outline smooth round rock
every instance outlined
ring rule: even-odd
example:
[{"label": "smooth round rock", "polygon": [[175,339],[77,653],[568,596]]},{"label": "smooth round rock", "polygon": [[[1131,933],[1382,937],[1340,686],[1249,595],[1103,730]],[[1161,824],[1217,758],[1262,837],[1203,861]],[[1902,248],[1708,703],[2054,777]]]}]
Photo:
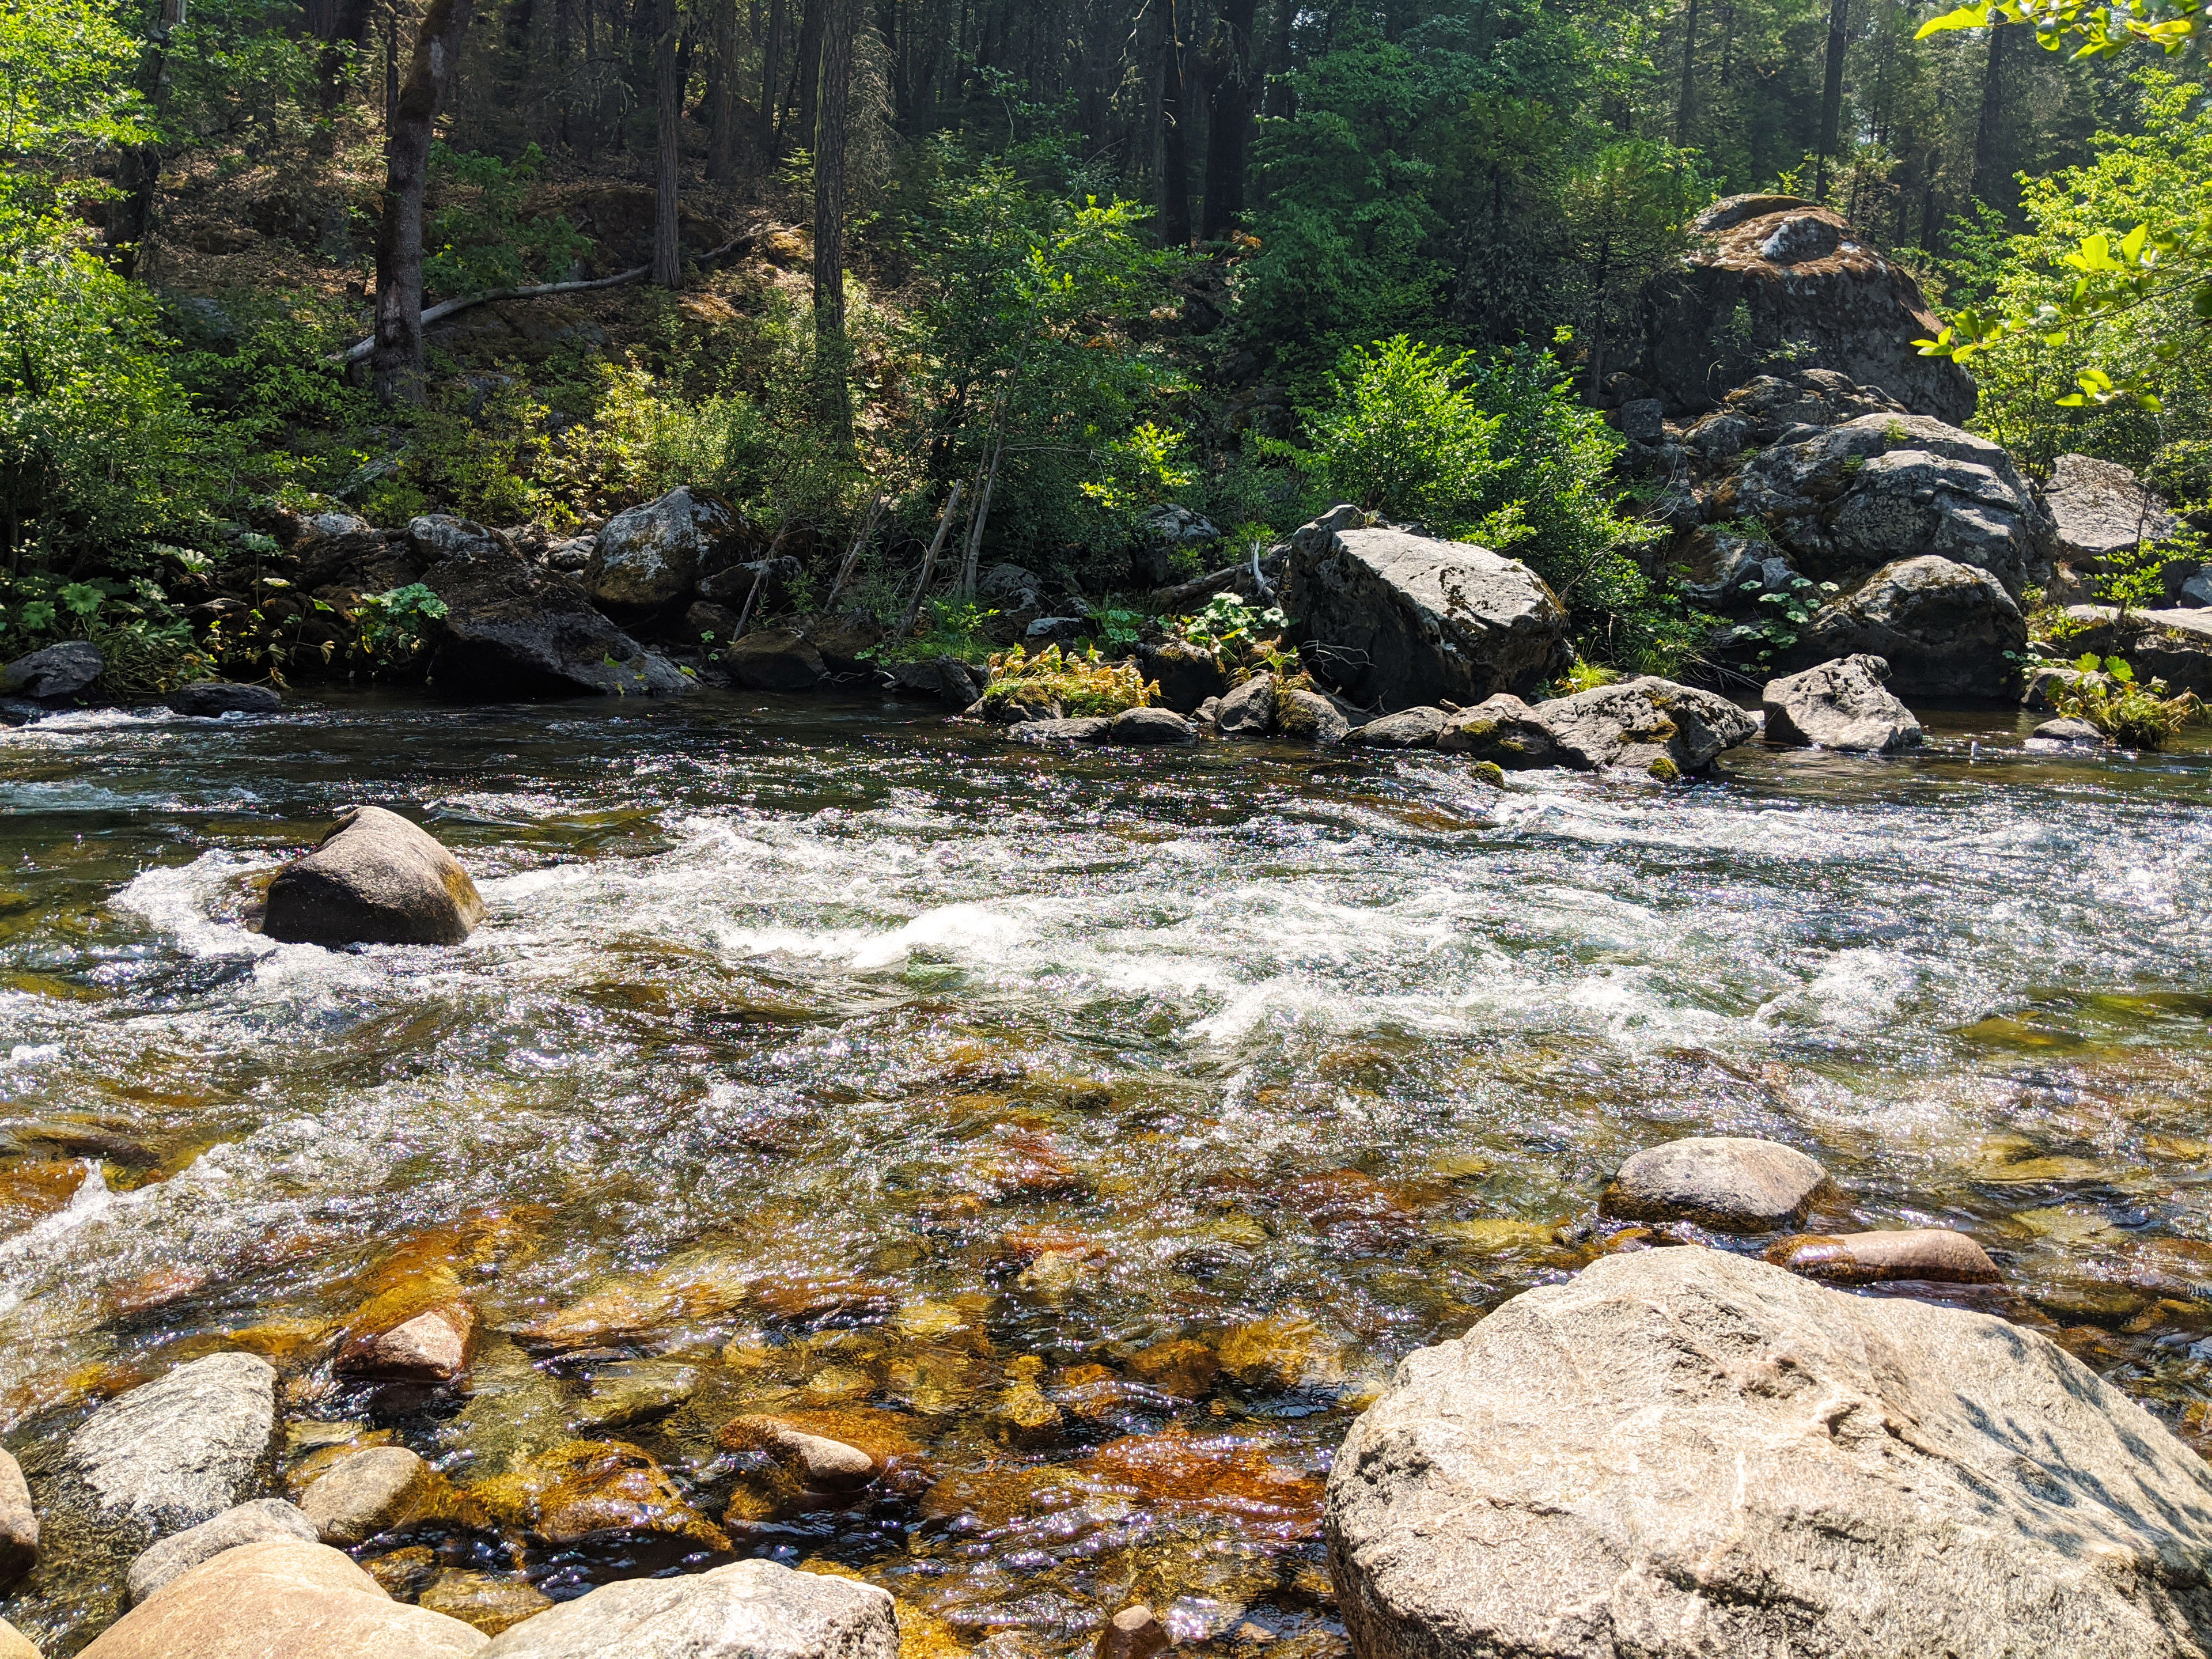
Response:
[{"label": "smooth round rock", "polygon": [[1127,744],[1181,744],[1196,741],[1197,730],[1188,719],[1169,708],[1139,708],[1125,710],[1113,719],[1105,740],[1111,743]]},{"label": "smooth round rock", "polygon": [[1945,1229],[1911,1229],[1867,1232],[1832,1237],[1814,1236],[1784,1239],[1764,1252],[1766,1260],[1801,1275],[1832,1284],[1859,1285],[1899,1280],[1960,1284],[1997,1283],[2002,1276],[1979,1244],[1965,1234]]},{"label": "smooth round rock", "polygon": [[15,1627],[4,1620],[0,1620],[0,1659],[41,1659],[40,1650]]},{"label": "smooth round rock", "polygon": [[2041,1334],[2002,1319],[1906,1298],[1850,1296],[1732,1253],[1689,1247],[1611,1255],[1567,1282],[1514,1297],[1457,1340],[1414,1352],[1351,1430],[1328,1478],[1326,1531],[1344,1625],[1360,1658],[1711,1659],[2087,1656],[2116,1659],[2197,1659],[2212,1613],[2212,1468],[2146,1411]]},{"label": "smooth round rock", "polygon": [[343,1547],[356,1546],[410,1520],[424,1506],[424,1495],[435,1476],[416,1453],[398,1446],[367,1448],[345,1456],[307,1488],[301,1499],[301,1516],[320,1542]]},{"label": "smooth round rock", "polygon": [[280,869],[268,890],[264,931],[273,939],[335,946],[356,944],[455,945],[465,941],[486,915],[484,902],[465,871],[436,840],[405,817],[377,806],[360,806],[343,814],[314,851]]},{"label": "smooth round rock", "polygon": [[532,1617],[496,1638],[483,1652],[483,1659],[897,1659],[899,1643],[891,1597],[879,1588],[842,1578],[802,1572],[757,1559],[675,1578],[629,1580],[606,1585]]},{"label": "smooth round rock", "polygon": [[283,1499],[269,1498],[242,1504],[197,1526],[159,1540],[132,1561],[127,1577],[128,1596],[132,1606],[143,1603],[163,1587],[224,1551],[258,1542],[284,1539],[309,1543],[317,1542],[315,1525],[296,1507]]},{"label": "smooth round rock", "polygon": [[1794,1225],[1803,1220],[1815,1195],[1829,1183],[1826,1171],[1816,1160],[1790,1147],[1748,1137],[1698,1137],[1677,1140],[1635,1154],[1625,1163],[1601,1200],[1601,1212],[1620,1218],[1648,1222],[1680,1220],[1729,1232],[1756,1233]]},{"label": "smooth round rock", "polygon": [[1171,1644],[1169,1634],[1150,1606],[1139,1602],[1118,1611],[1103,1627],[1094,1651],[1094,1659],[1152,1659]]},{"label": "smooth round rock", "polygon": [[1448,717],[1443,709],[1425,705],[1384,716],[1350,730],[1346,740],[1356,744],[1388,749],[1405,750],[1434,748]]},{"label": "smooth round rock", "polygon": [[2102,745],[2106,741],[2105,735],[2088,721],[2072,718],[2057,718],[2043,722],[2034,728],[2031,737],[2043,741],[2087,745]]}]

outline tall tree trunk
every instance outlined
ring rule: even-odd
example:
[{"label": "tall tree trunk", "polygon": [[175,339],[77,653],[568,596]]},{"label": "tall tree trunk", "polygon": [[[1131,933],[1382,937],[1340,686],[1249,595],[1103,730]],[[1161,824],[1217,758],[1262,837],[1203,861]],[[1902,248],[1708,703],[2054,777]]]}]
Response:
[{"label": "tall tree trunk", "polygon": [[[153,141],[125,148],[116,178],[119,194],[111,205],[106,234],[111,262],[126,280],[136,273],[145,239],[150,229],[162,158],[158,132]],[[143,52],[140,64],[138,90],[159,120],[166,82],[167,46],[171,31],[185,21],[186,0],[164,0],[161,20]]]},{"label": "tall tree trunk", "polygon": [[318,107],[324,124],[330,123],[343,94],[346,70],[350,54],[346,48],[366,46],[373,17],[372,0],[337,0],[321,21],[329,32],[321,36],[325,44],[318,58]]},{"label": "tall tree trunk", "polygon": [[820,416],[827,429],[842,441],[849,442],[851,425],[844,287],[844,243],[846,131],[852,70],[855,0],[811,0],[810,10],[823,14],[817,124],[814,137],[815,176],[813,276],[817,396]]},{"label": "tall tree trunk", "polygon": [[1187,137],[1183,125],[1182,13],[1191,0],[1153,0],[1165,9],[1166,27],[1162,41],[1160,236],[1164,246],[1182,246],[1190,243],[1193,228],[1188,189],[1188,158]]},{"label": "tall tree trunk", "polygon": [[1292,114],[1292,92],[1287,78],[1292,68],[1294,27],[1300,10],[1299,0],[1274,0],[1273,35],[1267,66],[1267,74],[1276,78],[1267,91],[1265,112],[1273,118],[1287,118]]},{"label": "tall tree trunk", "polygon": [[707,175],[711,181],[722,185],[730,182],[736,175],[738,117],[737,70],[738,62],[738,0],[708,0],[714,9],[712,26],[715,78],[710,101],[709,137]]},{"label": "tall tree trunk", "polygon": [[1261,79],[1253,29],[1257,0],[1224,0],[1211,41],[1207,66],[1209,124],[1201,237],[1207,242],[1224,238],[1233,229],[1245,206],[1246,163],[1255,94]]},{"label": "tall tree trunk", "polygon": [[1978,200],[1995,201],[2002,191],[2004,181],[2004,91],[2006,52],[2013,30],[1993,16],[1990,23],[1982,100],[1975,145],[1971,185],[1971,194]]},{"label": "tall tree trunk", "polygon": [[680,25],[676,0],[659,0],[656,36],[653,51],[656,100],[657,185],[650,281],[672,291],[682,286],[678,217],[681,131],[681,87],[678,70],[678,34]]},{"label": "tall tree trunk", "polygon": [[1686,146],[1691,129],[1695,88],[1694,69],[1699,0],[1688,0],[1686,15],[1682,70],[1676,114],[1674,141],[1677,146]]},{"label": "tall tree trunk", "polygon": [[760,109],[763,155],[771,159],[779,152],[784,88],[783,45],[787,30],[787,0],[770,0],[763,46],[763,85]]},{"label": "tall tree trunk", "polygon": [[473,0],[429,0],[417,33],[408,73],[396,90],[386,140],[386,179],[377,248],[376,341],[371,361],[377,397],[383,404],[422,400],[422,216],[433,129],[454,76]]},{"label": "tall tree trunk", "polygon": [[794,129],[801,137],[801,142],[811,143],[817,140],[824,25],[827,12],[846,3],[848,0],[804,0],[798,42],[796,71],[798,94]]},{"label": "tall tree trunk", "polygon": [[1827,174],[1830,159],[1837,154],[1839,139],[1844,61],[1847,46],[1849,0],[1832,0],[1829,31],[1826,52],[1825,78],[1818,157],[1816,162],[1814,199],[1825,203],[1827,196]]}]

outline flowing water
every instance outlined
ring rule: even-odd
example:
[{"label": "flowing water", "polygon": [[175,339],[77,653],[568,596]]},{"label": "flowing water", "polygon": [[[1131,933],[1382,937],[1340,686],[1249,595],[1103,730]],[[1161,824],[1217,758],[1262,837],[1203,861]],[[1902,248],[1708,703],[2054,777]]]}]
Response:
[{"label": "flowing water", "polygon": [[[350,1435],[394,1437],[469,1485],[587,1429],[593,1392],[647,1373],[688,1401],[621,1427],[744,1553],[854,1569],[893,1589],[944,1646],[1011,1629],[1063,1651],[1133,1595],[1232,1650],[1329,1653],[1340,1645],[1318,1536],[1317,1482],[1351,1416],[1401,1354],[1637,1236],[1592,1221],[1602,1182],[1626,1152],[1688,1132],[1767,1135],[1820,1156],[1847,1195],[1821,1226],[1960,1225],[1992,1249],[2008,1284],[1956,1297],[2042,1328],[2193,1435],[2212,1375],[2212,773],[2200,740],[2161,757],[2029,756],[2010,716],[1936,716],[1926,753],[1892,762],[1739,750],[1711,783],[1675,789],[1540,774],[1492,790],[1447,756],[1373,757],[1255,745],[1040,754],[916,711],[703,696],[686,702],[457,709],[390,696],[332,696],[258,724],[77,714],[0,738],[0,1419],[19,1452],[53,1445],[98,1400],[181,1360],[242,1341],[278,1358],[294,1449]],[[326,952],[251,931],[255,883],[359,799],[414,812],[470,866],[491,915],[465,947]],[[503,1244],[470,1268],[487,1328],[468,1399],[365,1402],[330,1382],[326,1334],[392,1249],[494,1214]],[[729,1507],[744,1462],[714,1443],[720,1420],[751,1408],[880,1423],[908,1444],[908,1477],[852,1504]],[[56,1654],[76,1651],[112,1609],[113,1567],[63,1558],[0,1607]],[[478,1556],[561,1598],[611,1574],[727,1559],[717,1544],[676,1562],[533,1545]],[[579,1356],[516,1344],[516,1333],[610,1289],[649,1311]]]}]

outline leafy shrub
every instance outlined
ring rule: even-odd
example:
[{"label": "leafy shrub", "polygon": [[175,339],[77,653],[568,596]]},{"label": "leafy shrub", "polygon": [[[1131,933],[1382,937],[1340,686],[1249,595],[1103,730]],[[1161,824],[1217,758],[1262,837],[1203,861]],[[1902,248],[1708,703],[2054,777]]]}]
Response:
[{"label": "leafy shrub", "polygon": [[948,656],[975,664],[991,660],[990,644],[984,629],[995,612],[970,604],[933,599],[924,601],[914,632],[902,638],[885,641],[861,653],[866,659],[885,662],[927,660]]},{"label": "leafy shrub", "polygon": [[2181,727],[2205,718],[2204,707],[2193,692],[2171,696],[2163,680],[2154,679],[2146,685],[2138,682],[2130,664],[2115,656],[2101,659],[2094,653],[2084,654],[2074,665],[2081,672],[2079,678],[2051,685],[2045,694],[2054,709],[2063,716],[2085,720],[2125,747],[2159,750]]},{"label": "leafy shrub", "polygon": [[1146,683],[1133,661],[1106,662],[1095,649],[1083,654],[1064,654],[1055,644],[1032,657],[1018,647],[989,659],[990,675],[984,696],[985,702],[1057,703],[1068,718],[1115,714],[1132,708],[1148,707],[1158,694],[1158,684]]},{"label": "leafy shrub", "polygon": [[457,151],[441,143],[430,153],[431,210],[425,216],[423,285],[428,292],[459,295],[536,281],[561,280],[593,246],[563,216],[524,217],[523,203],[544,169],[544,154],[533,142],[510,164],[485,153]]}]

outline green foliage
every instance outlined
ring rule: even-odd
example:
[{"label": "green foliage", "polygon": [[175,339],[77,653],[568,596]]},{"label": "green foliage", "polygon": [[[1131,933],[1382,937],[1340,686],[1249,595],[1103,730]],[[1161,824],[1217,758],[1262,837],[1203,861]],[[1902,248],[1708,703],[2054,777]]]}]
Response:
[{"label": "green foliage", "polygon": [[2212,31],[2203,13],[2203,0],[2122,0],[2122,3],[2098,3],[2092,0],[1980,0],[1933,17],[1921,27],[1917,39],[1961,29],[1989,27],[1992,20],[2033,25],[2045,50],[2056,52],[2070,47],[2075,58],[2112,55],[2130,44],[2154,46],[2172,55],[2191,48],[2212,56]]},{"label": "green foliage", "polygon": [[2078,678],[2051,684],[2045,693],[2052,708],[2061,715],[2085,720],[2126,747],[2154,750],[2160,749],[2184,726],[2204,719],[2204,707],[2192,692],[2172,696],[2163,680],[2139,683],[2130,665],[2117,656],[2100,659],[2092,652],[2077,661]]},{"label": "green foliage", "polygon": [[447,615],[447,605],[426,586],[417,582],[379,593],[362,596],[356,612],[361,652],[372,665],[395,666],[411,662],[428,641],[428,625]]},{"label": "green foliage", "polygon": [[1140,641],[1146,616],[1140,611],[1119,608],[1108,608],[1093,611],[1090,618],[1096,636],[1107,651],[1119,654],[1128,651]]},{"label": "green foliage", "polygon": [[991,644],[985,629],[996,611],[969,604],[938,599],[925,599],[913,632],[902,637],[886,640],[860,653],[865,659],[881,662],[920,661],[951,657],[977,665],[991,660]]},{"label": "green foliage", "polygon": [[989,659],[990,674],[983,701],[994,705],[1012,702],[1057,704],[1067,718],[1115,714],[1132,708],[1149,707],[1158,694],[1158,684],[1146,683],[1133,661],[1106,662],[1095,649],[1082,654],[1063,653],[1055,644],[1032,656],[1018,647]]},{"label": "green foliage", "polygon": [[1216,652],[1240,650],[1278,635],[1290,626],[1290,619],[1277,607],[1257,609],[1238,594],[1227,592],[1215,594],[1200,611],[1181,618],[1171,624],[1174,632],[1187,642]]},{"label": "green foliage", "polygon": [[84,164],[94,146],[142,143],[149,137],[131,72],[140,57],[137,43],[122,28],[112,8],[99,0],[9,0],[0,7],[0,234],[21,239],[33,221],[57,209],[64,173]]},{"label": "green foliage", "polygon": [[430,160],[433,205],[425,216],[424,285],[429,294],[463,295],[536,282],[562,280],[593,246],[563,216],[524,216],[524,203],[544,169],[543,152],[532,143],[512,163],[477,152],[459,152],[441,143],[432,147]]}]

